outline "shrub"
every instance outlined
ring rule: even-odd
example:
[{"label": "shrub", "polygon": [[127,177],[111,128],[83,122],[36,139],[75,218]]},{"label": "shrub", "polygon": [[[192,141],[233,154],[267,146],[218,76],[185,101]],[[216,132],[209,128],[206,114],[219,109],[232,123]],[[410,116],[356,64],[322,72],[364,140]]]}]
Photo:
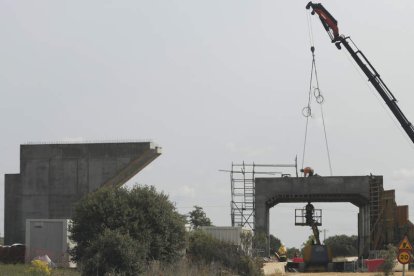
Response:
[{"label": "shrub", "polygon": [[145,260],[147,252],[145,248],[135,240],[131,238],[128,234],[123,234],[118,231],[114,230],[105,229],[103,233],[97,236],[95,240],[92,241],[90,245],[85,251],[85,253],[81,260],[83,275],[104,275],[109,273],[117,275],[121,273],[126,276],[133,275],[143,272],[145,265]]},{"label": "shrub", "polygon": [[382,264],[380,268],[383,272],[385,276],[388,276],[393,274],[392,271],[395,266],[397,262],[396,258],[397,256],[397,251],[396,247],[391,244],[390,244],[388,245],[387,246],[387,250],[383,252],[384,263]]},{"label": "shrub", "polygon": [[232,244],[215,239],[210,235],[199,230],[191,232],[189,239],[188,255],[192,261],[206,264],[217,263],[221,265],[226,269],[229,269],[241,275],[261,275],[261,264],[255,259],[246,255],[240,247]]},{"label": "shrub", "polygon": [[73,259],[79,263],[84,275],[91,275],[91,271],[96,275],[102,275],[106,272],[112,271],[121,274],[130,275],[131,271],[142,271],[145,261],[157,260],[169,263],[175,261],[182,255],[185,244],[185,220],[183,216],[177,213],[173,204],[168,200],[168,196],[162,193],[157,193],[154,187],[143,186],[145,187],[136,187],[129,191],[123,188],[106,188],[100,189],[80,200],[75,209],[70,230],[72,239],[76,245],[71,252]]}]

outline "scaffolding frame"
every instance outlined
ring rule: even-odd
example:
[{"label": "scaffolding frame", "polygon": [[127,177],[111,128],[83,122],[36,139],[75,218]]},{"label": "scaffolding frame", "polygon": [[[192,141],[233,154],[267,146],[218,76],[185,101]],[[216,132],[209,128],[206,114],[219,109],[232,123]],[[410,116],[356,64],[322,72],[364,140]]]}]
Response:
[{"label": "scaffolding frame", "polygon": [[297,163],[297,159],[295,159],[295,164],[265,164],[245,163],[244,161],[241,163],[232,163],[230,171],[222,170],[220,171],[230,172],[231,190],[231,222],[232,226],[239,226],[250,229],[254,231],[255,229],[255,178],[257,174],[263,176],[268,175],[272,176],[279,175],[282,177],[288,177],[292,174],[287,174],[280,171],[275,171],[275,168],[295,168],[296,177],[298,177]]},{"label": "scaffolding frame", "polygon": [[370,180],[370,205],[371,239],[371,250],[380,249],[384,241],[383,224],[383,213],[385,210],[381,203],[383,188],[383,186],[379,178],[371,175]]}]

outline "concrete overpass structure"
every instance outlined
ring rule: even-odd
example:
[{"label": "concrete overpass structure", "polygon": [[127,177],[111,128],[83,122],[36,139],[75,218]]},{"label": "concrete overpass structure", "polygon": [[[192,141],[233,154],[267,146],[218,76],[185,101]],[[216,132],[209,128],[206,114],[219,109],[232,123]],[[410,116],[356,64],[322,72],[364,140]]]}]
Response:
[{"label": "concrete overpass structure", "polygon": [[124,184],[161,154],[161,149],[150,142],[127,142],[123,143],[97,143],[75,144],[36,144],[20,145],[20,174],[5,174],[5,244],[20,243],[25,243],[25,219],[67,219],[71,217],[75,203],[85,195],[101,187],[108,186],[118,187]]},{"label": "concrete overpass structure", "polygon": [[[382,176],[345,176],[325,177],[316,176],[304,178],[305,177],[293,178],[289,177],[277,178],[255,178],[255,234],[263,234],[269,238],[269,209],[280,203],[303,202],[348,202],[353,204],[359,208],[358,221],[359,255],[368,256],[369,250],[372,249],[372,242],[378,234],[378,225],[380,210],[380,194],[383,180]],[[269,255],[269,245],[267,241],[264,249],[266,255]]]}]

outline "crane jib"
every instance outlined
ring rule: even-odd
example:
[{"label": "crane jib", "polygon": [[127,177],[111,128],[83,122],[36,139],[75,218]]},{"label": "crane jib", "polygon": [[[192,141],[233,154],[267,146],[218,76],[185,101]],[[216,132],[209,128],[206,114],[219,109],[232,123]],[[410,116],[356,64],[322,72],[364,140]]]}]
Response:
[{"label": "crane jib", "polygon": [[317,13],[324,27],[339,50],[341,49],[341,45],[343,45],[357,64],[367,77],[369,81],[380,95],[395,117],[399,122],[404,130],[412,141],[414,144],[414,127],[401,110],[397,104],[397,100],[385,84],[376,70],[365,56],[356,46],[353,42],[352,42],[356,49],[351,46],[348,41],[349,37],[340,36],[338,32],[337,22],[329,12],[320,4],[309,2],[306,7],[306,9],[313,8],[312,14]]}]

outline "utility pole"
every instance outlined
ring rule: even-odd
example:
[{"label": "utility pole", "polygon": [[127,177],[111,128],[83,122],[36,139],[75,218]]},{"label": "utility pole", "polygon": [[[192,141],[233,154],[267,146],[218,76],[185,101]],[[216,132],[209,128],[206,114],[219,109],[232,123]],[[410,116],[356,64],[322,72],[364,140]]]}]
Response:
[{"label": "utility pole", "polygon": [[325,245],[326,236],[326,232],[328,232],[328,230],[326,229],[321,229],[323,230],[318,231],[322,233],[323,231],[323,242]]}]

